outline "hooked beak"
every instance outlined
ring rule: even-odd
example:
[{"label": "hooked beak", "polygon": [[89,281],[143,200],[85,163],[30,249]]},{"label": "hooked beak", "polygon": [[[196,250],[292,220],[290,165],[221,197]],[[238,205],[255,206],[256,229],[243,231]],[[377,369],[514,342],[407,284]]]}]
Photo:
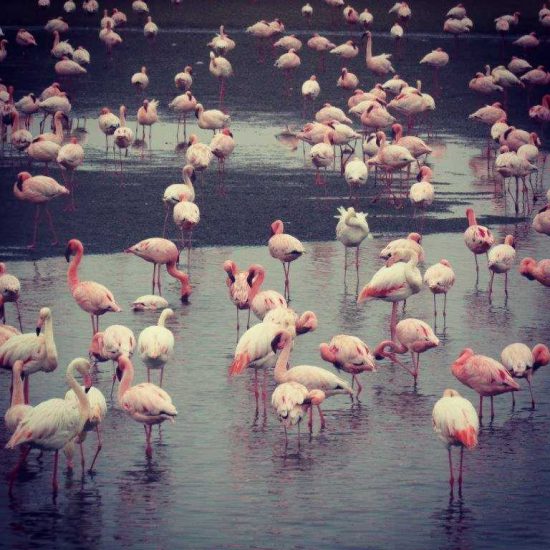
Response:
[{"label": "hooked beak", "polygon": [[85,392],[88,393],[93,384],[92,379],[90,374],[86,374],[84,378],[84,384]]},{"label": "hooked beak", "polygon": [[37,326],[36,329],[36,335],[39,336],[41,331],[41,327],[39,326]]},{"label": "hooked beak", "polygon": [[67,246],[65,253],[65,258],[67,262],[70,262],[71,252],[70,248],[68,247]]},{"label": "hooked beak", "polygon": [[120,369],[117,365],[115,373],[116,377],[120,383],[123,373],[122,369]]},{"label": "hooked beak", "polygon": [[181,296],[181,302],[184,304],[188,304],[189,302],[189,295],[185,294]]}]

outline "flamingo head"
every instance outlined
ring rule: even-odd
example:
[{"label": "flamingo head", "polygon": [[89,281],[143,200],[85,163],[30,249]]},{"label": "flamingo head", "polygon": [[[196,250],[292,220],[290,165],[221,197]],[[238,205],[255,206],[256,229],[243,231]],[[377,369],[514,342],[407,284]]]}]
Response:
[{"label": "flamingo head", "polygon": [[538,147],[542,146],[541,145],[541,141],[537,133],[533,132],[530,135],[530,140],[532,143],[534,145]]},{"label": "flamingo head", "polygon": [[313,406],[317,406],[319,405],[325,400],[326,396],[325,392],[321,390],[317,389],[312,389],[308,394],[307,399]]},{"label": "flamingo head", "polygon": [[180,301],[184,304],[189,304],[189,296],[191,295],[192,291],[191,285],[189,283],[189,277],[187,274],[183,274],[180,278],[181,285],[180,296]]},{"label": "flamingo head", "polygon": [[422,166],[417,176],[417,181],[427,180],[431,180],[433,173],[431,169],[427,166]]},{"label": "flamingo head", "polygon": [[309,79],[311,81],[316,81],[317,79],[316,75],[311,75]]},{"label": "flamingo head", "polygon": [[103,107],[100,112],[100,115],[105,115],[110,113],[111,112],[109,108],[105,107]]},{"label": "flamingo head", "polygon": [[297,334],[303,334],[309,332],[315,331],[318,326],[318,320],[314,312],[310,311],[305,311],[302,315],[296,322],[296,330]]},{"label": "flamingo head", "polygon": [[286,346],[291,344],[293,340],[291,333],[281,328],[276,334],[274,338],[271,343],[272,349],[276,354],[277,350],[283,350]]},{"label": "flamingo head", "polygon": [[535,364],[534,366],[538,367],[546,365],[550,362],[550,350],[546,345],[542,344],[537,344],[532,351],[533,356],[535,360]]},{"label": "flamingo head", "polygon": [[234,136],[229,128],[224,128],[221,133],[227,136],[232,137]]},{"label": "flamingo head", "polygon": [[194,134],[192,134],[189,139],[188,144],[188,146],[190,146],[198,142],[198,139],[196,135]]},{"label": "flamingo head", "polygon": [[414,232],[412,233],[410,233],[407,237],[407,239],[414,241],[419,244],[421,243],[422,239],[422,235],[418,233]]},{"label": "flamingo head", "polygon": [[146,98],[143,102],[143,107],[146,112],[148,110],[149,102]]},{"label": "flamingo head", "polygon": [[275,220],[271,225],[271,235],[274,236],[272,235],[282,234],[284,231],[284,225],[282,221],[280,220]]},{"label": "flamingo head", "polygon": [[94,361],[98,361],[102,359],[103,337],[103,332],[96,332],[93,337],[88,351],[89,358]]},{"label": "flamingo head", "polygon": [[31,174],[28,172],[20,172],[17,177],[17,187],[21,192],[23,184],[27,179],[31,178]]},{"label": "flamingo head", "polygon": [[441,259],[439,263],[447,267],[451,268],[451,265],[449,261],[445,259]]},{"label": "flamingo head", "polygon": [[81,251],[83,251],[83,246],[81,242],[76,239],[72,239],[68,241],[67,246],[65,252],[65,257],[67,262],[70,262],[70,257],[75,254],[76,254]]},{"label": "flamingo head", "polygon": [[184,166],[182,170],[182,174],[184,178],[186,177],[190,179],[193,183],[195,180],[195,172],[193,166],[190,164],[188,164]]},{"label": "flamingo head", "polygon": [[459,392],[453,389],[445,389],[443,393],[443,397],[460,397],[460,396]]},{"label": "flamingo head", "polygon": [[49,308],[45,307],[40,310],[38,320],[36,326],[36,335],[39,336],[42,329],[47,321],[51,319],[51,311]]},{"label": "flamingo head", "polygon": [[402,125],[398,123],[394,123],[391,128],[392,130],[393,135],[395,136],[398,134],[402,133]]},{"label": "flamingo head", "polygon": [[184,68],[184,72],[189,73],[187,74],[192,74],[193,72],[192,66],[188,65]]},{"label": "flamingo head", "polygon": [[533,271],[536,267],[537,262],[534,258],[528,257],[521,260],[519,270],[521,275],[525,277],[530,280],[534,280],[535,278],[533,274]]},{"label": "flamingo head", "polygon": [[505,239],[504,243],[514,248],[515,248],[515,240],[513,236],[514,235],[507,235],[505,238]]},{"label": "flamingo head", "polygon": [[92,367],[89,361],[82,357],[80,357],[72,360],[69,366],[69,369],[73,369],[77,371],[83,378],[85,391],[87,393],[92,385],[92,380],[90,372]]},{"label": "flamingo head", "polygon": [[339,350],[335,346],[331,346],[326,343],[322,343],[319,348],[322,359],[333,364],[337,362],[336,352]]},{"label": "flamingo head", "polygon": [[227,282],[228,286],[233,283],[235,282],[235,277],[238,272],[238,268],[235,262],[231,260],[226,260],[223,265],[223,270],[227,273],[228,277]]},{"label": "flamingo head", "polygon": [[464,349],[463,349],[459,356],[456,360],[454,364],[460,366],[464,364],[473,356],[474,356],[474,351],[470,348],[466,348]]},{"label": "flamingo head", "polygon": [[265,277],[265,271],[264,267],[258,264],[253,264],[248,267],[248,272],[247,283],[251,288],[257,280],[261,285]]}]

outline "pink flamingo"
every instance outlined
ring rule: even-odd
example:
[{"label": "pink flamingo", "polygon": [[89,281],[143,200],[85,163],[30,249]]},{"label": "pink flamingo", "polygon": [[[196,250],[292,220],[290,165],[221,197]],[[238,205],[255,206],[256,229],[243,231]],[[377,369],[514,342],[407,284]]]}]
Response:
[{"label": "pink flamingo", "polygon": [[250,308],[257,318],[261,320],[265,318],[266,314],[275,309],[280,307],[287,308],[287,303],[284,297],[279,293],[273,290],[268,290],[262,291],[260,290],[265,278],[265,269],[260,264],[253,264],[249,269],[249,275],[252,275],[252,285],[249,294],[249,302]]},{"label": "pink flamingo", "polygon": [[492,292],[493,281],[495,273],[504,273],[505,277],[505,295],[508,296],[508,271],[512,268],[516,258],[515,243],[513,235],[507,235],[504,244],[496,245],[489,250],[488,257],[488,267],[491,272],[491,275],[489,287],[489,296],[491,296]]},{"label": "pink flamingo", "polygon": [[214,136],[210,144],[210,148],[215,157],[218,159],[218,174],[220,178],[220,192],[225,193],[224,179],[225,181],[225,163],[226,161],[232,153],[236,145],[232,132],[228,128],[224,128]]},{"label": "pink flamingo", "polygon": [[[180,298],[182,303],[188,303],[190,295],[192,291],[189,282],[189,276],[175,268],[179,259],[179,252],[176,245],[172,242],[163,238],[150,238],[142,241],[125,250],[126,253],[131,253],[149,262],[154,264],[152,286],[154,295],[156,285],[160,295],[161,292],[160,265],[166,265],[167,272],[172,277],[176,279],[181,283]],[[155,282],[155,272],[157,272],[157,277]]]},{"label": "pink flamingo", "polygon": [[255,268],[260,266],[253,265],[244,271],[239,271],[237,264],[231,260],[226,260],[223,265],[223,269],[227,274],[226,284],[229,290],[229,295],[230,299],[236,307],[237,315],[237,332],[239,329],[239,311],[248,309],[247,329],[249,328],[250,322],[250,293],[252,289],[253,282],[256,273]]},{"label": "pink flamingo", "polygon": [[[398,302],[405,300],[422,289],[422,276],[417,267],[418,261],[418,255],[410,249],[401,248],[394,251],[384,267],[377,271],[367,285],[362,289],[357,300],[357,304],[374,299],[380,299],[387,302],[392,302],[392,310],[390,324],[391,341],[395,339],[397,320],[397,312]],[[406,263],[401,261],[406,259]]]},{"label": "pink flamingo", "polygon": [[446,389],[442,397],[436,403],[433,409],[432,416],[434,430],[442,441],[447,445],[449,462],[451,495],[453,493],[454,482],[451,447],[456,446],[460,447],[460,462],[458,482],[460,492],[462,488],[463,474],[463,454],[464,448],[472,449],[477,446],[479,429],[479,419],[473,405],[456,391],[451,389]]},{"label": "pink flamingo", "polygon": [[119,356],[117,374],[120,381],[118,392],[118,402],[122,409],[134,420],[144,425],[146,440],[146,457],[152,457],[151,434],[153,425],[160,424],[167,420],[173,422],[178,413],[170,396],[166,391],[152,383],[143,383],[133,386],[134,370],[132,363],[127,356]]},{"label": "pink flamingo", "polygon": [[[531,400],[532,408],[535,408],[535,402],[532,389],[532,381],[534,373],[541,367],[550,363],[550,351],[546,345],[542,344],[538,344],[531,349],[526,345],[522,343],[516,343],[506,346],[501,353],[501,359],[503,364],[513,378],[525,378],[528,384],[531,396]],[[512,392],[513,404],[515,406],[515,396]]]},{"label": "pink flamingo", "polygon": [[13,302],[16,307],[20,330],[22,330],[22,323],[19,305],[20,287],[20,283],[17,277],[7,273],[5,262],[0,262],[0,319],[5,324],[6,320],[4,303],[9,302]]},{"label": "pink flamingo", "polygon": [[[288,369],[288,365],[293,342],[293,338],[289,332],[284,331],[278,343],[278,348],[282,350],[277,360],[273,374],[276,382],[280,384],[288,382],[296,382],[301,384],[309,390],[322,390],[327,398],[333,395],[344,394],[354,395],[354,391],[348,383],[331,372],[317,366],[303,365],[299,365]],[[325,420],[319,405],[316,404],[321,423],[321,428],[325,428]],[[308,424],[311,434],[313,427],[313,411],[310,407]]]},{"label": "pink flamingo", "polygon": [[474,351],[470,348],[465,348],[453,364],[451,369],[452,373],[460,382],[476,391],[480,396],[479,417],[481,421],[483,414],[483,397],[491,397],[491,419],[494,418],[493,396],[508,392],[518,391],[520,388],[519,384],[515,382],[503,365],[497,361],[489,357],[481,355],[475,355]]},{"label": "pink flamingo", "polygon": [[479,276],[479,267],[477,257],[480,254],[486,254],[489,249],[494,243],[494,238],[490,230],[483,226],[477,224],[475,213],[472,208],[467,208],[466,213],[469,226],[464,233],[464,240],[467,247],[474,255],[476,267],[476,282]]},{"label": "pink flamingo", "polygon": [[303,418],[313,406],[319,407],[326,397],[325,393],[321,390],[315,389],[309,390],[301,383],[290,381],[278,385],[273,392],[271,402],[277,414],[279,421],[283,424],[285,436],[285,450],[288,445],[288,438],[287,429],[297,424],[298,432],[298,449],[300,449],[300,425]]},{"label": "pink flamingo", "polygon": [[54,227],[52,217],[47,203],[58,196],[69,195],[69,190],[50,177],[41,175],[33,176],[27,172],[22,172],[17,175],[17,180],[13,188],[13,192],[16,198],[20,200],[30,202],[36,204],[36,209],[34,222],[33,239],[32,243],[27,248],[34,249],[36,245],[38,226],[41,215],[41,207],[45,204],[45,210],[53,240],[52,245],[58,244],[58,239]]},{"label": "pink flamingo", "polygon": [[25,402],[29,403],[29,376],[39,371],[48,373],[54,371],[58,365],[58,356],[54,338],[52,317],[50,308],[42,308],[39,313],[35,332],[23,334],[12,334],[0,347],[0,367],[11,370],[17,360],[23,361],[23,373],[25,377]]},{"label": "pink flamingo", "polygon": [[[54,496],[58,489],[57,475],[58,465],[58,452],[68,443],[81,432],[90,415],[90,405],[85,390],[91,386],[90,365],[86,359],[77,358],[70,363],[67,369],[66,379],[69,386],[76,394],[78,405],[63,399],[56,398],[44,401],[28,412],[22,420],[6,445],[6,449],[12,449],[18,446],[27,446],[22,453],[16,466],[10,475],[9,484],[9,493],[11,496],[13,484],[21,466],[32,448],[55,451],[55,455],[52,482]],[[76,369],[84,378],[84,389],[79,385],[73,376]]]},{"label": "pink flamingo", "polygon": [[29,411],[32,410],[32,406],[26,404],[24,394],[24,387],[23,380],[25,376],[23,372],[24,364],[22,360],[16,360],[12,368],[12,393],[10,405],[4,416],[4,420],[7,428],[10,433],[14,433],[18,426]]},{"label": "pink flamingo", "polygon": [[[19,330],[12,326],[8,325],[4,325],[0,324],[0,349],[4,343],[8,341],[11,337],[16,335],[21,334]],[[2,299],[0,295],[0,306],[2,303]]]},{"label": "pink flamingo", "polygon": [[[402,367],[412,375],[416,384],[419,371],[419,360],[420,354],[439,345],[439,340],[430,326],[426,323],[418,319],[411,318],[400,321],[396,326],[394,339],[382,341],[376,348],[374,352],[376,358],[380,359],[384,357],[388,358],[394,363]],[[396,358],[395,354],[404,354],[410,351],[413,366],[412,369],[407,366]]]},{"label": "pink flamingo", "polygon": [[[69,143],[64,145],[59,149],[57,157],[57,162],[62,169],[62,173],[64,181],[70,191],[70,202],[65,209],[68,211],[76,211],[76,206],[74,201],[74,197],[76,185],[74,183],[74,171],[84,162],[84,151],[82,147],[78,142],[77,137],[72,137]],[[68,171],[68,176],[64,175]]]},{"label": "pink flamingo", "polygon": [[[107,312],[119,312],[122,310],[116,302],[112,293],[104,286],[98,283],[91,281],[80,281],[78,271],[80,263],[84,254],[84,248],[82,243],[76,239],[71,239],[68,242],[65,254],[66,261],[70,263],[67,274],[67,280],[69,288],[73,297],[81,309],[90,314],[92,323],[92,333],[94,334],[99,331],[99,316]],[[74,254],[74,260],[70,259]]]},{"label": "pink flamingo", "polygon": [[447,294],[454,284],[455,282],[455,274],[449,261],[443,258],[440,262],[429,267],[425,272],[423,280],[433,294],[434,306],[434,316],[437,316],[436,295],[439,294],[444,294],[444,301],[443,316],[446,317],[446,310]]},{"label": "pink flamingo", "polygon": [[385,260],[388,260],[396,250],[404,249],[409,249],[417,255],[419,262],[423,262],[425,258],[425,253],[423,247],[421,246],[422,236],[420,233],[412,232],[407,235],[407,237],[393,240],[384,247],[379,254],[379,257]]},{"label": "pink flamingo", "polygon": [[550,287],[550,259],[545,259],[538,262],[533,258],[529,257],[521,260],[519,271],[521,275],[530,280],[536,280],[541,284],[547,287]]},{"label": "pink flamingo", "polygon": [[363,341],[356,337],[342,334],[333,337],[329,343],[322,343],[320,346],[320,352],[322,359],[334,365],[337,370],[341,370],[352,375],[352,389],[357,382],[358,389],[356,396],[358,397],[362,390],[362,386],[357,377],[361,372],[372,372],[376,371],[375,359],[368,346]]},{"label": "pink flamingo", "polygon": [[271,225],[271,229],[272,235],[268,242],[268,247],[270,255],[274,258],[280,260],[283,265],[285,280],[284,298],[290,302],[290,263],[299,258],[306,252],[302,244],[298,239],[291,235],[284,233],[284,223],[280,220],[276,220]]}]

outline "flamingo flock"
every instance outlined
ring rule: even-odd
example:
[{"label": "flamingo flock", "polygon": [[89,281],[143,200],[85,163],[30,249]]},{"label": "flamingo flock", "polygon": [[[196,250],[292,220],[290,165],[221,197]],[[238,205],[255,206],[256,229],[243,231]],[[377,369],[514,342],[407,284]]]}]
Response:
[{"label": "flamingo flock", "polygon": [[[311,364],[291,365],[292,354],[325,321],[310,310],[299,313],[291,308],[290,265],[312,253],[307,234],[279,212],[269,226],[261,228],[272,264],[266,269],[253,257],[243,270],[230,258],[222,263],[231,306],[236,308],[237,341],[228,373],[231,379],[252,370],[257,418],[261,404],[266,418],[269,387],[274,384],[270,403],[284,430],[286,450],[289,428],[297,427],[299,450],[301,422],[306,419],[312,438],[315,408],[322,431],[328,426],[321,406],[332,396],[343,395],[356,405],[364,387],[358,376],[375,377],[383,360],[403,368],[418,386],[421,354],[447,344],[427,321],[404,314],[406,303],[427,288],[433,295],[434,327],[437,319],[437,294],[443,294],[443,317],[447,317],[447,295],[458,281],[450,262],[443,258],[426,269],[421,230],[394,240],[381,249],[377,271],[360,289],[360,246],[373,240],[367,212],[359,210],[360,192],[381,173],[382,184],[372,202],[385,201],[388,208],[402,209],[406,198],[421,213],[421,224],[438,195],[431,156],[436,149],[429,131],[425,140],[416,135],[436,109],[440,94],[448,92],[439,72],[453,66],[461,54],[437,47],[414,62],[434,72],[430,95],[420,79],[407,83],[399,72],[403,54],[396,44],[393,53],[380,53],[373,14],[336,0],[326,0],[333,16],[339,11],[351,37],[337,45],[317,32],[305,41],[287,32],[282,19],[260,20],[245,29],[256,45],[258,64],[274,56],[272,71],[284,75],[284,96],[290,104],[294,99],[294,79],[304,65],[303,44],[318,55],[317,65],[299,88],[303,123],[287,135],[308,148],[316,184],[328,194],[328,173],[339,165],[350,205],[337,207],[335,235],[344,248],[344,281],[348,270],[348,248],[355,249],[356,311],[365,313],[382,301],[392,303],[389,327],[375,327],[385,334],[377,345],[370,347],[359,334],[334,334],[314,353],[337,372]],[[79,445],[82,471],[86,463],[83,444],[89,432],[96,432],[97,445],[88,471],[94,471],[103,445],[101,426],[110,409],[104,396],[91,382],[96,362],[114,361],[113,387],[119,381],[116,401],[124,413],[144,427],[146,457],[153,457],[152,427],[177,418],[178,410],[164,387],[164,371],[177,374],[176,359],[180,344],[172,322],[178,315],[168,300],[176,294],[183,308],[194,308],[189,299],[196,286],[191,268],[192,233],[209,221],[209,213],[200,209],[212,161],[218,160],[219,195],[226,198],[225,169],[238,144],[230,127],[240,114],[228,112],[229,82],[242,82],[229,57],[237,45],[222,26],[208,44],[208,71],[217,82],[217,108],[194,96],[193,83],[206,75],[185,60],[172,81],[177,93],[167,105],[177,120],[176,139],[183,182],[169,184],[161,197],[165,210],[163,236],[146,237],[123,251],[154,265],[150,292],[133,300],[133,311],[159,311],[157,324],[143,327],[137,339],[128,327],[113,324],[100,331],[99,316],[123,311],[109,287],[79,277],[85,267],[83,242],[74,236],[66,244],[68,294],[91,319],[93,329],[87,358],[77,357],[66,368],[67,395],[31,405],[29,387],[31,375],[56,371],[59,361],[54,334],[55,306],[40,308],[35,333],[24,333],[19,302],[29,300],[30,291],[0,262],[0,367],[11,371],[10,404],[4,419],[11,435],[5,449],[20,449],[19,459],[8,477],[10,495],[31,449],[54,452],[52,491],[57,494],[60,449],[72,470],[75,447]],[[71,28],[62,16],[50,19],[45,28],[58,79],[41,92],[31,92],[15,101],[15,87],[0,83],[1,139],[25,158],[29,171],[20,171],[12,188],[15,199],[36,205],[31,249],[36,248],[41,217],[45,213],[54,245],[59,243],[48,202],[65,196],[67,215],[77,216],[75,172],[87,161],[87,145],[72,133],[73,100],[67,90],[94,67],[89,51],[61,39]],[[516,48],[517,55],[497,66],[484,65],[464,87],[481,96],[497,99],[463,118],[486,129],[487,167],[500,175],[500,199],[512,198],[516,217],[529,215],[542,190],[544,126],[550,122],[550,94],[542,94],[540,105],[533,98],[548,90],[550,75],[542,65],[531,66],[529,53],[543,47],[535,31],[510,41],[509,34],[520,22],[520,11],[496,17],[494,31]],[[446,388],[432,410],[433,429],[448,449],[451,494],[456,486],[451,447],[460,447],[458,486],[462,491],[464,449],[474,449],[482,436],[483,399],[489,397],[492,421],[496,395],[519,392],[523,377],[529,388],[534,410],[533,375],[550,361],[547,345],[516,342],[504,347],[499,361],[465,346],[448,369],[448,375],[479,395],[479,411],[455,389]],[[480,276],[480,257],[486,256],[490,301],[496,275],[503,275],[505,298],[517,289],[509,289],[508,276],[512,269],[546,287],[550,286],[550,260],[525,257],[517,230],[496,244],[495,232],[480,223],[471,205],[464,212],[464,247],[455,233],[448,244],[474,254],[477,288]],[[121,176],[129,149],[138,142],[152,147],[153,126],[164,119],[163,103],[145,95],[155,75],[138,59],[131,59],[136,72],[126,84],[139,96],[135,132],[129,126],[127,107],[98,106],[97,126],[105,139],[105,154],[117,149]],[[95,19],[109,62],[124,56],[126,14],[116,8],[99,18],[96,0],[85,0],[80,8]],[[475,26],[460,3],[444,14],[443,31],[461,41]],[[398,45],[404,43],[414,13],[407,2],[396,2],[388,11],[396,19],[388,32]],[[139,18],[150,49],[159,38],[159,29],[146,2],[134,1],[131,17]],[[525,95],[529,119],[542,126],[540,132],[518,127],[510,107],[512,91]],[[329,85],[319,77],[327,70],[327,63],[339,66],[332,83],[345,98],[340,107],[325,101],[315,112],[315,104]],[[550,199],[529,224],[539,235],[550,235]],[[21,27],[13,36],[21,55],[38,45],[34,34]],[[279,290],[262,288],[267,273],[276,271],[277,260],[283,267]],[[214,132],[208,144],[186,129],[193,114],[198,128]],[[169,211],[181,236],[179,246],[166,237]],[[161,266],[180,286],[162,295]],[[305,3],[299,14],[313,26],[318,7]],[[6,304],[15,305],[19,329],[6,324]],[[13,54],[8,39],[0,39],[0,65]],[[147,370],[147,382],[135,383],[137,358]],[[361,55],[364,71],[351,72],[350,61]],[[541,27],[550,27],[550,11],[538,12]],[[246,330],[240,335],[239,311],[248,310]],[[33,115],[42,115],[38,135],[31,134]],[[58,165],[64,185],[49,175],[50,166]],[[31,162],[44,164],[45,174],[31,172]],[[78,9],[74,2],[64,3],[67,15]],[[151,383],[151,370],[159,370],[159,385]],[[199,283],[193,302],[205,299]],[[187,265],[183,269],[180,255],[187,247]],[[200,190],[193,187],[196,174],[201,176]],[[423,365],[422,377],[429,376],[431,365]],[[45,131],[45,122],[51,117],[52,131]],[[185,141],[179,143],[181,121]],[[251,327],[251,312],[259,320]]]}]

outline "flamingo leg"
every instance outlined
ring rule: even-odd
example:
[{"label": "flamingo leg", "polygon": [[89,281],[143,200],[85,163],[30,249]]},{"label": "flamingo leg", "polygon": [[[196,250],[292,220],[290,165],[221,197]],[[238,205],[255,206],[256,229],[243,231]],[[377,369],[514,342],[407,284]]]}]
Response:
[{"label": "flamingo leg", "polygon": [[460,492],[462,488],[463,474],[463,461],[464,447],[461,446],[460,455],[459,475],[458,480],[459,490]]},{"label": "flamingo leg", "polygon": [[84,454],[83,445],[82,440],[79,444],[81,460],[82,475],[84,473],[85,465],[85,458]]},{"label": "flamingo leg", "polygon": [[491,419],[495,418],[494,417],[494,399],[492,395],[491,397]]},{"label": "flamingo leg", "polygon": [[37,236],[38,230],[38,225],[40,220],[41,210],[41,205],[37,204],[35,212],[34,226],[33,233],[33,239],[32,243],[27,247],[30,249],[34,249],[36,245]]},{"label": "flamingo leg", "polygon": [[447,298],[447,294],[445,291],[444,296],[444,303],[443,316],[446,317],[446,306]]},{"label": "flamingo leg", "polygon": [[397,311],[398,307],[397,302],[393,302],[392,304],[392,308],[390,324],[390,336],[392,341],[395,341],[395,334],[397,322]]},{"label": "flamingo leg", "polygon": [[30,385],[29,377],[30,376],[26,375],[24,381],[24,400],[25,404],[29,404],[29,383]]},{"label": "flamingo leg", "polygon": [[23,332],[22,324],[22,320],[21,316],[20,307],[17,299],[15,302],[15,303],[19,325],[20,327],[20,331]]},{"label": "flamingo leg", "polygon": [[321,429],[323,429],[326,427],[326,423],[321,409],[319,405],[317,405],[317,408],[319,415],[321,423]]},{"label": "flamingo leg", "polygon": [[494,276],[494,271],[491,271],[491,274],[489,288],[489,297],[491,297],[492,293],[493,282]]},{"label": "flamingo leg", "polygon": [[157,287],[159,292],[159,296],[162,295],[161,282],[161,267],[159,263],[157,266]]},{"label": "flamingo leg", "polygon": [[266,369],[263,369],[262,394],[263,411],[264,419],[267,415],[266,403],[267,399],[267,373]]},{"label": "flamingo leg", "polygon": [[258,413],[259,409],[259,399],[258,378],[258,369],[254,369],[254,389],[256,408],[256,413]]},{"label": "flamingo leg", "polygon": [[509,273],[505,272],[505,296],[508,297],[508,274]]},{"label": "flamingo leg", "polygon": [[152,430],[152,426],[145,426],[144,424],[146,439],[146,456],[149,458],[153,457],[152,456],[151,436]]},{"label": "flamingo leg", "polygon": [[30,446],[25,446],[21,451],[18,461],[16,465],[10,473],[8,477],[9,481],[9,487],[8,492],[9,496],[12,496],[13,485],[18,475],[20,470],[28,455],[30,451]]},{"label": "flamingo leg", "polygon": [[344,279],[346,279],[347,271],[347,262],[348,248],[346,247],[343,249],[345,250],[344,259]]},{"label": "flamingo leg", "polygon": [[165,209],[165,215],[163,229],[163,238],[165,237],[167,221],[169,214],[169,206],[167,202],[164,203]]},{"label": "flamingo leg", "polygon": [[249,307],[248,312],[247,327],[247,331],[250,327],[250,321],[251,311]]},{"label": "flamingo leg", "polygon": [[313,408],[310,404],[310,406],[308,409],[308,425],[310,434],[312,434],[313,428]]},{"label": "flamingo leg", "polygon": [[[161,368],[160,371],[159,387],[163,388],[162,387],[163,381],[164,368]],[[160,428],[160,425],[159,426]]]},{"label": "flamingo leg", "polygon": [[363,387],[359,381],[358,377],[355,375],[353,375],[353,379],[357,384],[358,388],[356,394],[357,399],[358,397],[361,392],[363,388]]},{"label": "flamingo leg", "polygon": [[452,462],[451,448],[449,446],[448,451],[449,471],[450,473],[449,482],[451,494],[453,493],[454,485],[453,467]]},{"label": "flamingo leg", "polygon": [[54,456],[53,476],[52,479],[52,488],[54,495],[57,494],[58,488],[58,483],[57,476],[58,470],[59,452],[60,451],[56,450]]},{"label": "flamingo leg", "polygon": [[54,227],[51,213],[48,206],[46,204],[45,209],[49,227],[52,234],[53,240],[51,243],[52,245],[56,245],[58,244],[58,240],[56,232]]},{"label": "flamingo leg", "polygon": [[[531,398],[531,403],[533,410],[535,407],[535,402],[532,387],[531,380],[531,376],[528,376],[527,379],[528,384],[530,392]],[[512,396],[514,397],[514,393],[516,392],[512,392]]]}]

